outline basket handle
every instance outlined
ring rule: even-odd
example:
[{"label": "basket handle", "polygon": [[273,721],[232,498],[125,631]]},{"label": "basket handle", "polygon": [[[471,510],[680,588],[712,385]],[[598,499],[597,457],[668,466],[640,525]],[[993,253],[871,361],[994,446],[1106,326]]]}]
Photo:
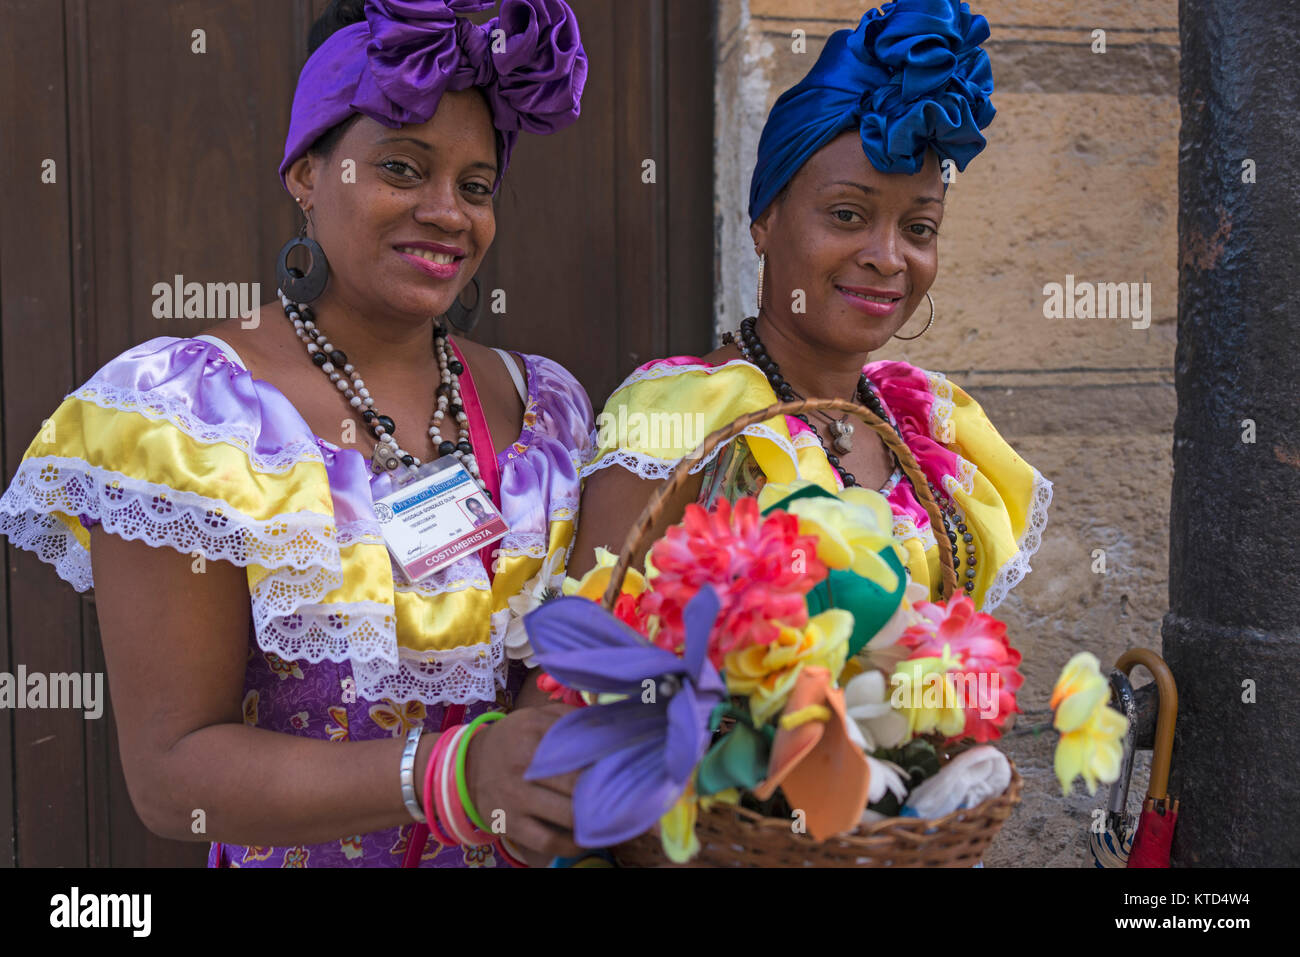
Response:
[{"label": "basket handle", "polygon": [[679,462],[669,479],[656,490],[628,532],[602,601],[607,611],[612,611],[620,593],[632,556],[643,545],[651,530],[657,523],[667,500],[677,492],[685,482],[692,466],[751,425],[782,415],[792,416],[811,411],[841,411],[855,415],[877,432],[890,450],[895,454],[917,497],[929,516],[939,552],[945,600],[958,590],[951,543],[942,530],[944,526],[941,513],[930,492],[928,482],[908,447],[890,426],[864,406],[842,399],[808,398],[778,404],[742,416],[708,435],[700,445]]}]

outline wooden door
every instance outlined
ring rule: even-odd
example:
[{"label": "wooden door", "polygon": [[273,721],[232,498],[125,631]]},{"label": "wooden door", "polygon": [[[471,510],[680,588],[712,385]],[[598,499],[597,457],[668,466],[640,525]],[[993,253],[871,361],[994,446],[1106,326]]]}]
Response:
[{"label": "wooden door", "polygon": [[[305,57],[307,31],[326,0],[0,0],[0,380],[0,454],[6,483],[44,417],[109,358],[156,335],[197,335],[209,322],[154,319],[152,286],[179,274],[196,281],[260,281],[264,291],[274,290],[274,256],[297,227],[296,210],[276,177],[296,76]],[[485,312],[475,339],[550,356],[574,371],[598,404],[632,367],[658,355],[708,349],[711,329],[713,5],[699,0],[572,0],[592,65],[580,122],[559,136],[522,139],[498,202],[498,240],[480,272],[481,287],[505,291],[506,312]],[[202,865],[208,845],[164,841],[148,833],[133,812],[121,770],[111,709],[97,722],[67,711],[0,710],[0,866]],[[79,596],[48,566],[7,542],[0,599],[8,639],[0,647],[0,671],[103,672],[93,595]],[[655,162],[654,183],[643,182],[646,159]],[[194,52],[199,29],[206,52]]]}]

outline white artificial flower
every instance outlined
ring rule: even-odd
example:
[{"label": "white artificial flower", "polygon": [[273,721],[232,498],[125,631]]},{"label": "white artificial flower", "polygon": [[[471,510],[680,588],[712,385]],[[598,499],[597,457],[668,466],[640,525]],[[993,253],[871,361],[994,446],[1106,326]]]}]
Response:
[{"label": "white artificial flower", "polygon": [[556,550],[543,563],[537,574],[524,585],[520,592],[507,600],[510,616],[504,639],[505,650],[508,658],[522,661],[529,669],[537,667],[533,651],[522,619],[546,600],[560,595],[564,577],[564,550]]},{"label": "white artificial flower", "polygon": [[908,722],[905,716],[893,709],[885,677],[880,671],[870,670],[853,677],[844,689],[844,702],[846,715],[849,719],[850,735],[857,731],[856,740],[861,740],[864,751],[870,753],[885,748],[894,748],[905,742],[908,736]]},{"label": "white artificial flower", "polygon": [[883,799],[887,791],[892,793],[901,805],[907,798],[907,787],[908,777],[902,768],[891,762],[877,759],[867,755],[867,761],[870,768],[870,782],[868,802],[873,804]]}]

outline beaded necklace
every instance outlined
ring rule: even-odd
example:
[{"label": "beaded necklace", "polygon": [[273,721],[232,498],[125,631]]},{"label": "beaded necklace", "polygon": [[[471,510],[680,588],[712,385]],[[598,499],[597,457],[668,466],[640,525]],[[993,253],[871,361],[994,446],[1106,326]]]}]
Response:
[{"label": "beaded necklace", "polygon": [[[968,595],[975,590],[976,559],[974,540],[962,513],[952,498],[935,486],[934,482],[927,482],[939,510],[946,534],[952,546],[954,565],[960,585]],[[724,333],[723,343],[736,345],[745,360],[756,366],[764,373],[777,396],[783,401],[795,401],[803,398],[784,380],[778,365],[767,352],[757,334],[755,317],[749,317],[742,321],[739,333]],[[856,399],[893,428],[900,441],[904,441],[896,421],[884,406],[872,383],[863,372],[860,376],[855,392]],[[839,458],[831,450],[818,429],[812,426],[806,414],[797,414],[797,418],[810,427],[821,445],[829,463],[837,471],[845,488],[857,486],[856,477],[841,467]],[[832,432],[836,438],[835,447],[842,453],[849,451],[853,428],[846,415],[842,420],[830,419]],[[958,534],[964,545],[965,556],[959,552]],[[899,465],[896,454],[894,464]]]},{"label": "beaded necklace", "polygon": [[[317,324],[309,306],[291,301],[281,290],[277,290],[287,319],[291,322],[298,337],[305,345],[310,359],[335,385],[353,411],[358,411],[366,426],[377,441],[371,460],[371,470],[377,474],[404,466],[414,471],[420,466],[420,459],[400,448],[395,437],[397,426],[392,417],[375,412],[375,403],[364,381],[344,352],[336,348]],[[480,473],[469,435],[469,420],[461,398],[459,379],[465,368],[451,353],[445,326],[435,321],[433,328],[433,345],[440,371],[437,405],[431,419],[429,433],[440,456],[452,456],[459,459],[479,487],[486,490],[486,484]],[[441,425],[449,414],[457,423],[457,440],[453,442],[442,438]]]}]

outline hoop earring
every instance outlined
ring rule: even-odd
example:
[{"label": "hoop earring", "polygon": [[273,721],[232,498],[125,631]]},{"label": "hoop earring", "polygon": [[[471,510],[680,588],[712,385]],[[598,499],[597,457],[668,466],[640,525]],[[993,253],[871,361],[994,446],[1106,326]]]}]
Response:
[{"label": "hoop earring", "polygon": [[471,284],[475,290],[475,300],[472,306],[466,307],[460,301],[458,296],[445,315],[448,322],[463,334],[469,334],[474,329],[478,322],[481,302],[481,292],[477,277],[472,277]]},{"label": "hoop earring", "polygon": [[935,307],[933,299],[927,291],[926,297],[930,304],[931,311],[928,323],[920,333],[908,337],[904,337],[896,335],[893,337],[903,340],[908,341],[917,339],[924,335],[929,329],[933,323],[935,318]]},{"label": "hoop earring", "polygon": [[763,302],[764,276],[765,272],[765,253],[761,253],[758,274],[757,297],[757,308],[756,315],[761,313]]},{"label": "hoop earring", "polygon": [[[306,221],[298,235],[285,244],[280,251],[276,267],[276,273],[280,291],[293,302],[308,303],[320,297],[326,287],[329,276],[329,264],[322,247],[313,239],[306,235]],[[288,259],[292,252],[299,247],[306,248],[310,258],[310,266],[305,274],[297,268],[289,266]]]}]

